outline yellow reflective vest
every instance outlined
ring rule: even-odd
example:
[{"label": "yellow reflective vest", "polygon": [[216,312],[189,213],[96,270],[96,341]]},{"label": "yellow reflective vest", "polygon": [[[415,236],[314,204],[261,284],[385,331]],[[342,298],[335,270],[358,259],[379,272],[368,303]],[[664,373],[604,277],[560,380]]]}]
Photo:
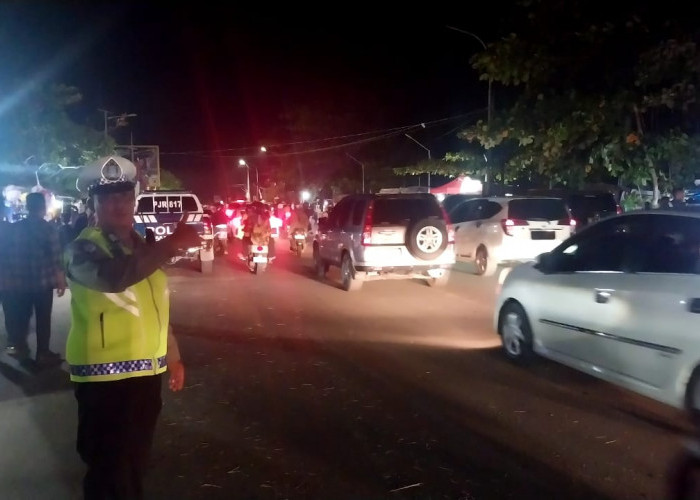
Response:
[{"label": "yellow reflective vest", "polygon": [[95,262],[95,274],[98,274],[100,260],[112,258],[119,252],[129,255],[130,251],[114,240],[109,240],[99,228],[86,228],[72,244],[66,254],[71,301],[72,323],[67,342],[66,356],[70,369],[71,380],[75,382],[88,382],[111,381],[158,374],[166,371],[167,338],[169,319],[169,296],[166,274],[158,269],[146,278],[117,293],[100,291],[71,278],[70,267],[79,259],[89,266],[91,262]]}]

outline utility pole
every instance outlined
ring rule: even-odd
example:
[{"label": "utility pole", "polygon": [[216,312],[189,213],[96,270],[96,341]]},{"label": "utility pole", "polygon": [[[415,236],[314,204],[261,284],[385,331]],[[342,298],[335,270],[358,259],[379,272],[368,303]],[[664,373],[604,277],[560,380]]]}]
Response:
[{"label": "utility pole", "polygon": [[[108,126],[109,120],[116,120],[116,127],[122,126],[127,124],[127,118],[133,118],[139,116],[134,113],[110,114],[110,111],[102,109],[98,109],[103,115],[104,122],[104,126],[103,130],[105,141],[108,139],[108,134],[109,128]],[[132,147],[133,145],[133,138],[132,140]]]}]

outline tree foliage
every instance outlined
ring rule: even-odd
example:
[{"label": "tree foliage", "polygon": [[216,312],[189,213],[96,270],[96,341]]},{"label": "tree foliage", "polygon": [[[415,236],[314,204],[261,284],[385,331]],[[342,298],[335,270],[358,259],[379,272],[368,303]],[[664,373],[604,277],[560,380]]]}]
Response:
[{"label": "tree foliage", "polygon": [[0,170],[0,184],[17,182],[24,184],[28,178],[34,178],[35,171],[44,164],[56,165],[43,172],[47,184],[57,184],[57,189],[65,192],[72,190],[70,178],[75,172],[68,170],[62,171],[59,166],[80,166],[111,152],[115,142],[101,132],[75,122],[69,114],[70,109],[82,99],[80,92],[75,87],[57,84],[53,84],[30,89],[26,92],[5,92],[6,98],[0,114],[0,163],[7,166]]},{"label": "tree foliage", "polygon": [[572,185],[580,184],[596,175],[611,174],[633,184],[666,182],[681,183],[693,176],[693,160],[698,150],[698,86],[700,82],[700,57],[693,28],[666,19],[672,13],[676,19],[679,13],[672,9],[657,12],[634,4],[628,9],[602,9],[581,1],[534,0],[521,3],[526,15],[518,33],[511,33],[471,59],[482,80],[491,79],[502,87],[512,87],[510,103],[502,102],[489,124],[482,121],[460,133],[460,137],[489,151],[509,150],[505,163],[507,178],[533,175]]},{"label": "tree foliage", "polygon": [[160,188],[166,190],[181,190],[185,188],[183,181],[172,172],[169,170],[161,168],[160,171]]}]

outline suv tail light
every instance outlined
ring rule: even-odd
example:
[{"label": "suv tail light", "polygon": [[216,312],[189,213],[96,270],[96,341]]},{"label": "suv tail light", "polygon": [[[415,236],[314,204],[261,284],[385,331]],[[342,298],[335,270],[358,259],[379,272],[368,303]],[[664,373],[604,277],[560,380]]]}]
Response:
[{"label": "suv tail light", "polygon": [[568,225],[573,229],[576,227],[577,223],[576,219],[570,218],[566,218],[564,219],[560,219],[558,222],[559,225]]},{"label": "suv tail light", "polygon": [[372,200],[369,204],[367,210],[364,223],[362,237],[362,245],[371,245],[372,243],[373,212],[374,210],[374,201]]},{"label": "suv tail light", "polygon": [[442,205],[440,206],[446,226],[447,231],[448,243],[455,243],[455,231],[447,213]]},{"label": "suv tail light", "polygon": [[513,227],[520,226],[527,226],[529,225],[526,220],[514,219],[501,219],[501,223],[503,230],[506,235],[513,236],[513,234],[511,231]]}]

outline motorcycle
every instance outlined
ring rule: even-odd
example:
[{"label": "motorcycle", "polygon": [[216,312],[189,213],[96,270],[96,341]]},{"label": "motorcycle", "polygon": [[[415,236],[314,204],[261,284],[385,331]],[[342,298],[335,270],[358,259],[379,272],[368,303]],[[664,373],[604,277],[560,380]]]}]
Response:
[{"label": "motorcycle", "polygon": [[301,257],[306,244],[306,232],[301,229],[296,229],[292,234],[290,240],[290,251],[294,252],[299,257]]},{"label": "motorcycle", "polygon": [[256,274],[264,272],[269,262],[268,253],[268,245],[258,245],[252,244],[248,253],[247,264],[251,273]]},{"label": "motorcycle", "polygon": [[215,242],[215,252],[219,255],[228,255],[228,229],[227,225],[223,224],[219,224],[215,226],[216,235]]}]

